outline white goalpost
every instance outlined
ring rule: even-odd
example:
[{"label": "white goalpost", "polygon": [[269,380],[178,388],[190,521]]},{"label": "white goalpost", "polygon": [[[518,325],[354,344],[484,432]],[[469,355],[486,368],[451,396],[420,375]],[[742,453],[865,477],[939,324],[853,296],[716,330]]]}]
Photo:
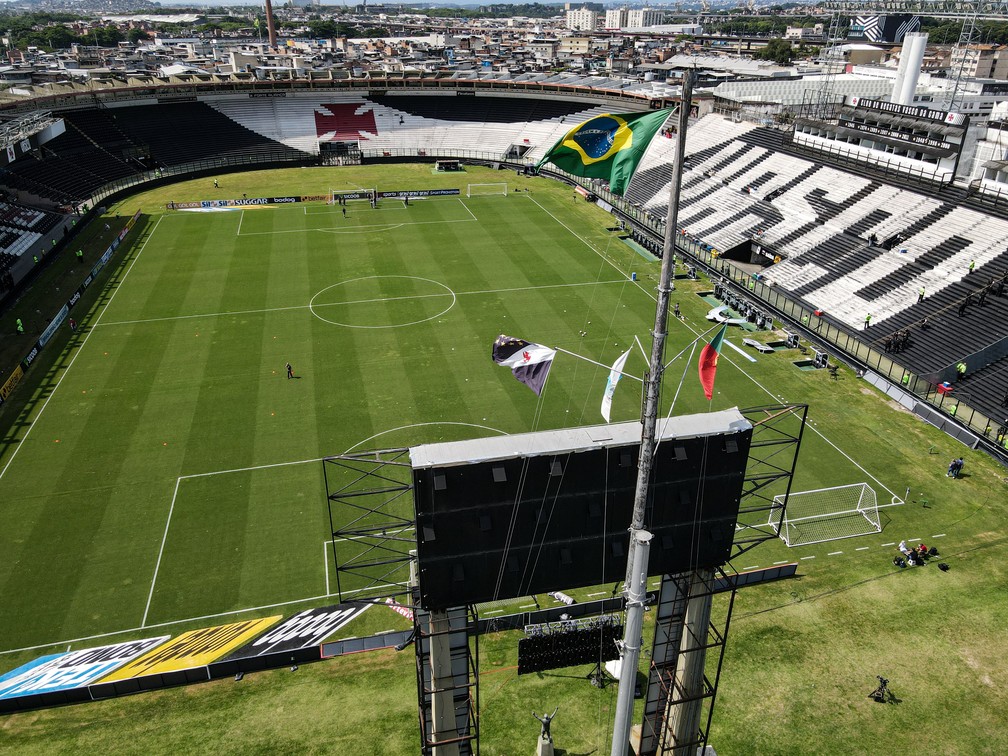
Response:
[{"label": "white goalpost", "polygon": [[508,186],[506,182],[498,183],[485,183],[467,184],[466,197],[480,196],[499,195],[507,196],[508,192]]},{"label": "white goalpost", "polygon": [[789,496],[775,495],[768,524],[776,528],[780,537],[789,547],[812,544],[881,532],[881,527],[876,494],[873,488],[866,483],[853,484],[799,492],[791,492]]},{"label": "white goalpost", "polygon": [[[340,196],[353,192],[347,192],[347,190],[342,190],[329,187],[327,201],[327,205],[338,205]],[[367,195],[356,200],[347,200],[350,201],[363,201],[370,198],[370,192],[377,196],[377,188],[371,189],[366,189],[360,188],[355,191]]]}]

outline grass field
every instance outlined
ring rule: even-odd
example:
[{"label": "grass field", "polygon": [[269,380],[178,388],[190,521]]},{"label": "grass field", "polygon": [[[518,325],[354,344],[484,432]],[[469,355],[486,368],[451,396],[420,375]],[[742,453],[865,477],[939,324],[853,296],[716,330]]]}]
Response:
[{"label": "grass field", "polygon": [[[490,360],[491,341],[502,332],[580,353],[608,365],[638,337],[649,349],[657,269],[607,230],[611,218],[546,181],[524,180],[508,197],[452,198],[350,205],[347,215],[323,203],[211,213],[161,212],[164,202],[235,195],[234,183],[251,196],[340,185],[455,186],[507,176],[473,169],[464,177],[432,177],[427,166],[276,172],[228,177],[215,195],[204,180],[161,188],[108,211],[145,213],[104,289],[89,303],[78,333],[53,346],[27,374],[19,403],[0,412],[0,555],[0,672],[48,650],[150,635],[154,626],[176,632],[222,620],[334,602],[321,456],[348,451],[602,422],[597,410],[608,370],[560,354],[541,401]],[[869,481],[883,505],[911,490],[906,504],[884,508],[882,534],[790,550],[775,541],[741,557],[736,569],[799,560],[799,579],[740,591],[711,740],[720,753],[876,752],[923,742],[944,753],[996,753],[1008,750],[1008,727],[1002,718],[1008,674],[997,650],[1008,644],[1004,557],[1004,471],[913,418],[844,370],[838,381],[793,367],[796,351],[748,359],[725,347],[712,404],[704,400],[689,351],[666,372],[665,410],[684,375],[676,413],[794,400],[811,404],[795,490]],[[381,701],[398,734],[386,747],[358,747],[345,753],[410,753],[416,750],[413,657],[385,653],[322,664],[289,684],[276,672],[230,696],[223,684],[7,718],[0,730],[0,749],[62,750],[143,744],[147,750],[194,749],[190,739],[209,728],[213,750],[326,751],[324,744],[353,742],[365,718],[355,706],[347,718],[319,717],[311,702],[331,699],[331,676],[345,675],[355,698]],[[516,679],[514,633],[483,639],[483,752],[530,753],[531,707],[562,706],[553,730],[568,753],[605,752],[614,688],[596,692],[579,672]],[[672,357],[707,328],[701,283],[679,281],[677,292],[686,320],[671,322],[667,356]],[[934,542],[953,569],[895,570],[892,544],[904,538]],[[277,718],[299,731],[289,739],[268,729],[235,741],[231,721],[274,709],[289,688],[291,710]],[[637,418],[640,391],[625,381],[615,395],[613,420]],[[877,673],[890,677],[901,704],[881,707],[866,700]],[[402,626],[398,616],[375,608],[353,634]],[[965,453],[967,477],[953,482],[942,475],[949,458]],[[150,710],[166,717],[166,731],[141,725]],[[639,349],[630,357],[629,372],[644,372]],[[971,726],[949,722],[951,704]]]}]

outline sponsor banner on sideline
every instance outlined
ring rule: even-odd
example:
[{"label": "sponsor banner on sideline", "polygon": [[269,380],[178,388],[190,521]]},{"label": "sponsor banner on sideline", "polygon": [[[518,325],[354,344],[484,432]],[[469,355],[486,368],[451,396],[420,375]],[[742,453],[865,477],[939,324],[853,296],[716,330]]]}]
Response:
[{"label": "sponsor banner on sideline", "polygon": [[285,196],[281,197],[267,197],[232,199],[182,202],[171,202],[167,204],[168,209],[206,209],[253,206],[297,203],[303,201],[302,196]]},{"label": "sponsor banner on sideline", "polygon": [[368,609],[372,604],[367,603],[358,605],[345,604],[305,610],[270,629],[251,642],[227,656],[224,661],[234,660],[280,652],[292,651],[319,645],[327,638]]},{"label": "sponsor banner on sideline", "polygon": [[0,388],[0,402],[5,401],[20,381],[24,374],[24,370],[21,365],[18,365],[6,381]]},{"label": "sponsor banner on sideline", "polygon": [[404,198],[402,197],[416,198],[442,196],[456,196],[461,194],[461,189],[431,189],[429,190],[407,190],[383,191],[378,193],[379,198]]},{"label": "sponsor banner on sideline", "polygon": [[82,293],[93,281],[102,268],[108,263],[121,241],[139,218],[141,214],[139,209],[127,222],[124,227],[112,242],[92,269],[81,285],[70,299],[52,319],[40,338],[29,354],[21,362],[21,366],[27,369],[35,358],[66,318],[70,309],[75,305],[80,298]]},{"label": "sponsor banner on sideline", "polygon": [[63,306],[52,319],[41,335],[38,341],[38,347],[41,349],[52,337],[58,328],[65,320],[69,312],[69,308],[65,303]]},{"label": "sponsor banner on sideline", "polygon": [[0,700],[74,689],[85,686],[164,643],[170,636],[166,635],[155,638],[126,642],[94,648],[43,656],[0,677]]},{"label": "sponsor banner on sideline", "polygon": [[250,640],[281,619],[281,614],[271,617],[234,623],[187,632],[120,668],[100,681],[104,683],[195,668],[205,666]]}]

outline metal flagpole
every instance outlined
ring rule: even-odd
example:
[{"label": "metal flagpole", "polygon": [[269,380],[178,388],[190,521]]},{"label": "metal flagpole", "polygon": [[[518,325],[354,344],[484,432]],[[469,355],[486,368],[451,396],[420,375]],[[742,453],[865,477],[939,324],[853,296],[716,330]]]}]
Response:
[{"label": "metal flagpole", "polygon": [[639,636],[644,602],[629,599],[643,595],[643,588],[635,585],[635,581],[646,584],[648,551],[635,563],[635,553],[639,537],[637,532],[642,530],[656,441],[656,432],[669,304],[672,280],[679,197],[687,127],[691,103],[693,71],[686,71],[683,76],[674,170],[669,192],[669,199],[660,275],[649,373],[645,376],[645,402],[641,442],[624,592],[627,597],[626,624],[621,661],[621,670],[611,751],[612,756],[624,756],[628,751],[636,673],[639,662],[641,640]]}]

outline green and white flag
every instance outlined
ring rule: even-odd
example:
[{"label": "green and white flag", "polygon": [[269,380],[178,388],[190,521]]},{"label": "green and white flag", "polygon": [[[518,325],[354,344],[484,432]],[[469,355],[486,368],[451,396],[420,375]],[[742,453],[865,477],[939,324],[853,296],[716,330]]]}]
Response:
[{"label": "green and white flag", "polygon": [[549,150],[536,166],[537,172],[546,161],[573,175],[585,178],[599,178],[608,181],[612,192],[620,196],[624,194],[632,176],[653,137],[662,127],[671,114],[671,108],[663,110],[621,114],[601,114],[572,128]]},{"label": "green and white flag", "polygon": [[624,367],[631,350],[629,349],[613,363],[607,382],[601,406],[601,413],[606,422],[610,422],[610,417],[612,400],[616,387],[622,375]]}]

